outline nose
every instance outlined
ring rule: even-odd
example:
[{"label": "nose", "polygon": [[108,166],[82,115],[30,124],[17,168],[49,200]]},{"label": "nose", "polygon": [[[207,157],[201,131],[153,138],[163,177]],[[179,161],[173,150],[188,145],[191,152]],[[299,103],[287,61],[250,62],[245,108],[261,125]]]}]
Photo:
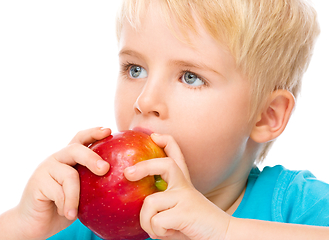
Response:
[{"label": "nose", "polygon": [[164,84],[159,84],[159,81],[154,80],[154,81],[148,79],[145,84],[143,88],[134,105],[134,107],[136,114],[142,114],[146,116],[153,116],[157,117],[161,119],[164,119],[168,117],[167,95],[166,96],[165,86],[162,85]]}]

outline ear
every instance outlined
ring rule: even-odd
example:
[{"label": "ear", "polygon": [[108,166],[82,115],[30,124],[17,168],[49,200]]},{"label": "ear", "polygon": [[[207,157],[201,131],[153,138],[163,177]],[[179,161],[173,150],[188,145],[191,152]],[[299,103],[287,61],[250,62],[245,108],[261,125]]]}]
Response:
[{"label": "ear", "polygon": [[278,137],[284,130],[289,120],[295,105],[295,99],[291,92],[287,90],[276,90],[269,96],[268,101],[264,108],[259,114],[250,136],[254,141],[260,143],[264,143],[272,140]]}]

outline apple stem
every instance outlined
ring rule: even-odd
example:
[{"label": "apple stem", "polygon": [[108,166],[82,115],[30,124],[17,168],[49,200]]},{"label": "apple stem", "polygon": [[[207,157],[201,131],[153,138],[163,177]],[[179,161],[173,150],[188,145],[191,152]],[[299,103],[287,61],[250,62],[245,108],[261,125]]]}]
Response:
[{"label": "apple stem", "polygon": [[159,191],[165,191],[167,188],[168,184],[162,179],[160,175],[156,175],[154,176],[155,180],[155,185]]}]

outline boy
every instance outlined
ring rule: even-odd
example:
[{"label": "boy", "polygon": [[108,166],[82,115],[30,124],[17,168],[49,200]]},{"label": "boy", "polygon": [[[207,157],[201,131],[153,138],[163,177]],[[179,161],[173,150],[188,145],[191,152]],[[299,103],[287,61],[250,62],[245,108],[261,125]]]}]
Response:
[{"label": "boy", "polygon": [[[295,97],[299,91],[301,77],[309,62],[314,42],[319,31],[314,10],[301,0],[258,0],[250,1],[234,0],[202,1],[126,0],[123,4],[118,20],[119,58],[121,66],[116,95],[116,119],[119,130],[138,128],[150,134],[155,142],[166,151],[168,158],[145,161],[125,170],[127,180],[135,181],[145,176],[159,174],[168,182],[168,189],[164,192],[154,194],[146,198],[140,215],[142,228],[155,239],[329,239],[329,186],[313,178],[310,173],[289,171],[280,166],[264,169],[261,173],[253,164],[265,157],[271,142],[283,132],[295,104]],[[96,174],[104,175],[111,167],[86,146],[109,135],[111,130],[96,128],[78,133],[67,147],[54,154],[43,162],[31,177],[19,205],[1,216],[0,226],[3,239],[99,239],[76,220],[79,195],[79,177],[73,166],[77,163],[85,165]]]}]

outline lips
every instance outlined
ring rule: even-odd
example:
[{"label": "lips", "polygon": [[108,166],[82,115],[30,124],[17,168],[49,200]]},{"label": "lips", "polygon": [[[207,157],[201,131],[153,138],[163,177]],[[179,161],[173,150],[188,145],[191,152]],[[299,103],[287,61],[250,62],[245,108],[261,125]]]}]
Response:
[{"label": "lips", "polygon": [[146,134],[149,135],[150,135],[154,132],[149,129],[140,127],[135,127],[134,129],[133,127],[133,131],[141,132]]}]

